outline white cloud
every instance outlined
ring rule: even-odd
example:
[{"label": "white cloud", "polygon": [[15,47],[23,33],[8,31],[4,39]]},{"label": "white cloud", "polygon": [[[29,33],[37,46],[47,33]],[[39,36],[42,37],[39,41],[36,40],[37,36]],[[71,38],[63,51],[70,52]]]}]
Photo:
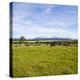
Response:
[{"label": "white cloud", "polygon": [[[66,37],[73,38],[77,38],[77,31],[77,25],[74,26],[76,26],[74,29],[76,30],[74,32],[73,29],[74,25],[74,24],[77,24],[77,16],[76,18],[77,14],[75,13],[76,15],[71,15],[68,13],[72,13],[68,11],[68,8],[67,10],[64,15],[64,10],[63,13],[59,12],[60,13],[55,12],[52,12],[54,8],[56,11],[55,6],[51,5],[48,5],[44,10],[39,13],[37,13],[36,7],[38,6],[32,7],[34,6],[30,7],[29,4],[27,7],[25,4],[25,8],[24,6],[23,8],[24,4],[21,8],[17,9],[14,6],[13,17],[13,35],[14,39],[15,37],[17,38],[18,36],[18,38],[23,35],[24,36],[27,38],[31,38],[42,37]],[[19,5],[18,7],[20,7]],[[57,15],[55,14],[57,13]]]},{"label": "white cloud", "polygon": [[[16,37],[19,37],[23,35],[24,36],[27,38],[31,38],[42,37],[62,37],[75,38],[76,35],[77,37],[77,34],[75,34],[72,32],[67,31],[66,29],[56,28],[50,28],[37,25],[31,24],[33,25],[24,25],[14,24],[15,28],[14,26],[13,31],[15,33],[16,31],[18,35],[16,35]],[[14,34],[13,35],[15,38],[15,34]],[[18,26],[19,26],[19,27],[18,28]],[[20,35],[19,36],[19,34],[20,34]]]}]

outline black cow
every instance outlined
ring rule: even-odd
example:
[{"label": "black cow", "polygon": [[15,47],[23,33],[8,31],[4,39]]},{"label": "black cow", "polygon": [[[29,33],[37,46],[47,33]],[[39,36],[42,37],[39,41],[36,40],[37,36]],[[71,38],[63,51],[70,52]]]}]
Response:
[{"label": "black cow", "polygon": [[29,44],[25,44],[25,46],[31,46]]},{"label": "black cow", "polygon": [[52,43],[51,43],[50,47],[55,46],[55,42],[54,42]]}]

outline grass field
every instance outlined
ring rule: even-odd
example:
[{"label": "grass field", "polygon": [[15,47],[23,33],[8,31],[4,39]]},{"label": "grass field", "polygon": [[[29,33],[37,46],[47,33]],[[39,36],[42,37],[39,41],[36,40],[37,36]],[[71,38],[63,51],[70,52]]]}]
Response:
[{"label": "grass field", "polygon": [[38,46],[27,46],[21,45],[23,46],[16,46],[18,47],[13,46],[13,77],[22,77],[37,76],[42,76],[53,75],[57,75],[72,74],[76,74],[77,72],[77,67],[78,63],[77,65],[78,54],[78,50],[76,46],[57,46],[53,47],[55,46],[52,47],[44,45]]}]

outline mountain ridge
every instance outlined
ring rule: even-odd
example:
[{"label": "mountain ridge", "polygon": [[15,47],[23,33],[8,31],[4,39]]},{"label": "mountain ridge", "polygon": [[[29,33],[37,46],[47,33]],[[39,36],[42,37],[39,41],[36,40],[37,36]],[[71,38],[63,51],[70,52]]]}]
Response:
[{"label": "mountain ridge", "polygon": [[73,40],[69,38],[59,38],[55,37],[57,38],[35,38],[31,40]]},{"label": "mountain ridge", "polygon": [[[77,40],[77,39],[65,38],[61,38],[55,37],[53,38],[39,38],[27,39],[25,37],[25,40]],[[12,38],[14,39],[10,39],[13,40],[20,40],[20,38]]]}]

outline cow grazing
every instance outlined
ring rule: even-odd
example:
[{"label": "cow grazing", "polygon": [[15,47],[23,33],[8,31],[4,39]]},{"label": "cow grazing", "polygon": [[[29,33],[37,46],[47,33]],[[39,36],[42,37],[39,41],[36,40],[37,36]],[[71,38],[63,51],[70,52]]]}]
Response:
[{"label": "cow grazing", "polygon": [[50,47],[55,46],[55,42],[54,42],[52,43],[51,43]]},{"label": "cow grazing", "polygon": [[31,46],[29,44],[25,44],[25,46]]}]

